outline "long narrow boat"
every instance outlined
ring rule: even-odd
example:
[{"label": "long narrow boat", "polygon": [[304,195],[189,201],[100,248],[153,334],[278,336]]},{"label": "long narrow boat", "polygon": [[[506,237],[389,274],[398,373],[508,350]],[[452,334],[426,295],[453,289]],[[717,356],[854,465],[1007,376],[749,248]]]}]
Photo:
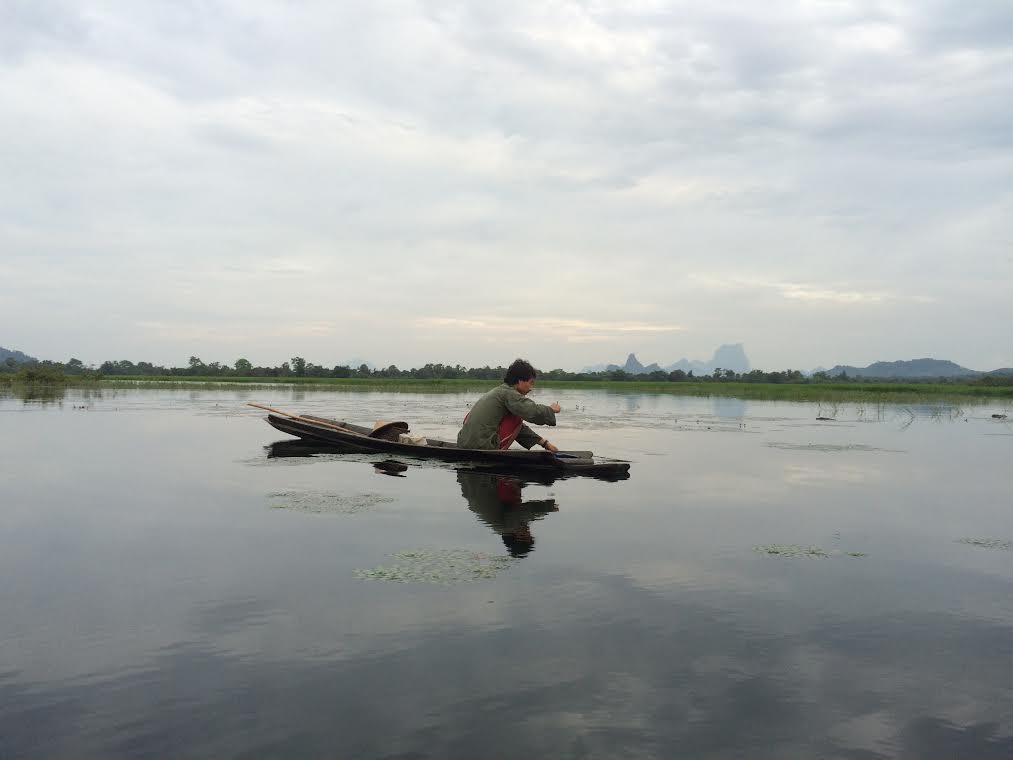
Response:
[{"label": "long narrow boat", "polygon": [[628,473],[631,464],[626,461],[597,458],[589,451],[564,451],[554,452],[517,449],[504,450],[461,449],[453,443],[426,437],[424,444],[377,436],[374,429],[342,421],[309,415],[292,415],[255,404],[250,405],[270,410],[266,419],[269,424],[280,431],[307,441],[335,444],[363,452],[378,452],[445,461],[487,463],[509,468],[546,470],[564,474],[622,475]]}]

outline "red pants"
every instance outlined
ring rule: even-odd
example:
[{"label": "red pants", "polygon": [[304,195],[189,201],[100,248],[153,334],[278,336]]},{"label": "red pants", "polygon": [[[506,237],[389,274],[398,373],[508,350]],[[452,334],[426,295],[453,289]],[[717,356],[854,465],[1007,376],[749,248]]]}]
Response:
[{"label": "red pants", "polygon": [[498,428],[499,449],[504,450],[509,448],[515,440],[520,431],[522,423],[522,418],[517,415],[507,415],[501,421]]}]

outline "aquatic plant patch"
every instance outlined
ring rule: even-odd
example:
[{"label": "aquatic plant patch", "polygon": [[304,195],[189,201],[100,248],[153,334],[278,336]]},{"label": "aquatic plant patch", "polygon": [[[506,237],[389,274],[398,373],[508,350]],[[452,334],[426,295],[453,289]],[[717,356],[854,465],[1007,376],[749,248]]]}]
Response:
[{"label": "aquatic plant patch", "polygon": [[307,513],[320,514],[353,514],[369,511],[381,504],[394,502],[393,498],[374,493],[352,494],[341,494],[311,491],[288,491],[268,494],[272,508],[293,510]]},{"label": "aquatic plant patch", "polygon": [[829,558],[830,555],[824,550],[818,547],[812,546],[803,546],[792,544],[785,545],[777,544],[754,546],[753,549],[758,553],[773,556],[792,558]]},{"label": "aquatic plant patch", "polygon": [[864,452],[880,452],[903,453],[897,450],[879,448],[861,444],[845,444],[841,445],[833,444],[795,444],[783,442],[769,442],[764,445],[772,448],[795,451],[810,451],[831,453],[855,451]]},{"label": "aquatic plant patch", "polygon": [[1007,551],[1013,551],[1013,540],[1006,540],[987,538],[977,538],[966,537],[957,539],[957,543],[961,543],[979,548]]},{"label": "aquatic plant patch", "polygon": [[495,578],[501,572],[519,560],[509,556],[489,555],[484,553],[458,549],[412,549],[392,554],[395,564],[378,566],[370,569],[357,569],[354,574],[360,580],[376,580],[400,583],[426,583],[442,585],[470,582]]},{"label": "aquatic plant patch", "polygon": [[789,558],[816,558],[823,559],[838,556],[861,557],[868,556],[862,552],[834,550],[828,551],[816,546],[804,546],[793,544],[769,544],[752,547],[755,552],[769,556]]}]

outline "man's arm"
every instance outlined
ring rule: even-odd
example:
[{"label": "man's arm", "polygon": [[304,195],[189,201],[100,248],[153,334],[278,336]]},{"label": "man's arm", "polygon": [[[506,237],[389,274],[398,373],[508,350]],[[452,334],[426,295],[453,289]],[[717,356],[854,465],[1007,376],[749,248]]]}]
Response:
[{"label": "man's arm", "polygon": [[518,443],[526,449],[531,449],[534,445],[539,445],[551,452],[557,452],[558,448],[553,444],[533,431],[527,426],[522,424],[516,439]]},{"label": "man's arm", "polygon": [[554,426],[556,423],[555,414],[558,404],[554,404],[550,407],[536,403],[518,392],[514,391],[507,395],[505,402],[510,412],[519,416],[524,420],[533,424]]},{"label": "man's arm", "polygon": [[526,425],[522,424],[516,438],[517,442],[526,449],[530,449],[541,441],[543,439]]}]

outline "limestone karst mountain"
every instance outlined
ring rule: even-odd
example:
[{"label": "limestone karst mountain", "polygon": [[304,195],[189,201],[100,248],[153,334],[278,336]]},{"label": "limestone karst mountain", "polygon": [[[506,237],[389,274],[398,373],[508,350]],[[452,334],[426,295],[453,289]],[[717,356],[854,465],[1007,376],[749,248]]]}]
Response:
[{"label": "limestone karst mountain", "polygon": [[691,360],[683,358],[671,364],[663,366],[656,363],[644,365],[639,361],[634,353],[630,353],[623,365],[613,364],[600,364],[586,367],[581,371],[592,372],[623,370],[628,374],[639,375],[659,371],[669,372],[678,369],[698,375],[711,374],[715,368],[730,369],[740,373],[750,371],[750,363],[742,344],[724,344],[716,349],[710,360]]}]

